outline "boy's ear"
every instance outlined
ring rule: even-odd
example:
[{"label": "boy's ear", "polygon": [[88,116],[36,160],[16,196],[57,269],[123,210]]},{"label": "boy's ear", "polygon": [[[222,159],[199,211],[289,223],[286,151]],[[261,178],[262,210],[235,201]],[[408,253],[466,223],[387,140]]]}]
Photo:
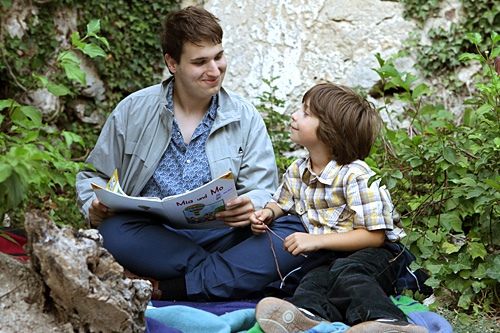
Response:
[{"label": "boy's ear", "polygon": [[166,63],[168,68],[171,73],[175,73],[177,69],[178,64],[176,62],[169,54],[165,54],[164,56],[165,60]]}]

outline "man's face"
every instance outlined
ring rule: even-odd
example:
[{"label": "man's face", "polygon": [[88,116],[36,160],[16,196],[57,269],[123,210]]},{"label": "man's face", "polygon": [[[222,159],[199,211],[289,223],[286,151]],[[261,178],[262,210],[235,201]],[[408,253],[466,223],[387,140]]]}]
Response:
[{"label": "man's face", "polygon": [[209,42],[200,42],[198,46],[189,42],[185,44],[181,56],[180,62],[176,63],[168,54],[165,57],[170,70],[175,75],[175,83],[174,94],[176,89],[180,89],[177,91],[184,96],[188,96],[195,99],[205,99],[210,98],[219,92],[225,75],[227,64],[222,45]]}]

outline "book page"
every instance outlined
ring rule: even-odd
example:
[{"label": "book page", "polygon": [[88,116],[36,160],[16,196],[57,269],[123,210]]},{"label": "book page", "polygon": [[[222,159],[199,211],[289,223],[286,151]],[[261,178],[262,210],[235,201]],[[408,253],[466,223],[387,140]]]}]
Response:
[{"label": "book page", "polygon": [[220,211],[226,210],[225,204],[238,196],[236,189],[232,172],[227,172],[219,177],[204,185],[196,189],[183,194],[167,197],[161,200],[157,198],[131,197],[126,195],[119,185],[116,169],[106,188],[93,183],[92,186],[97,197],[101,203],[108,207],[110,212],[124,212],[128,211],[143,212],[146,214],[153,214],[165,219],[164,223],[178,229],[192,229],[225,228],[229,227],[224,222],[215,220],[215,214]]}]

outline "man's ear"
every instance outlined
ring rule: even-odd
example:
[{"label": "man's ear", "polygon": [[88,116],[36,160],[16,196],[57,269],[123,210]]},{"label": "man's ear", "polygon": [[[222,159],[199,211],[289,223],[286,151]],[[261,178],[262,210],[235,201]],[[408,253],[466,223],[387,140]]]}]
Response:
[{"label": "man's ear", "polygon": [[176,72],[178,64],[176,62],[169,54],[166,54],[164,55],[165,61],[169,70],[172,74]]}]

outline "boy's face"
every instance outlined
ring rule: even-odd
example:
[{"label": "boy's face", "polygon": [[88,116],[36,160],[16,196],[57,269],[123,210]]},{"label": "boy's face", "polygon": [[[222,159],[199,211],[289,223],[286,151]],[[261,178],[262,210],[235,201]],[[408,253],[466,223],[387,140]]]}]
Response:
[{"label": "boy's face", "polygon": [[187,43],[184,46],[179,63],[175,62],[168,54],[164,55],[170,70],[175,77],[175,87],[174,92],[179,93],[192,99],[205,99],[210,98],[219,92],[226,72],[227,64],[222,45],[204,41],[197,44]]},{"label": "boy's face", "polygon": [[292,141],[305,147],[309,150],[315,146],[321,143],[317,136],[317,131],[319,124],[319,119],[309,111],[309,104],[307,100],[300,110],[296,112],[291,115],[292,122],[291,127],[291,133],[290,137]]}]

